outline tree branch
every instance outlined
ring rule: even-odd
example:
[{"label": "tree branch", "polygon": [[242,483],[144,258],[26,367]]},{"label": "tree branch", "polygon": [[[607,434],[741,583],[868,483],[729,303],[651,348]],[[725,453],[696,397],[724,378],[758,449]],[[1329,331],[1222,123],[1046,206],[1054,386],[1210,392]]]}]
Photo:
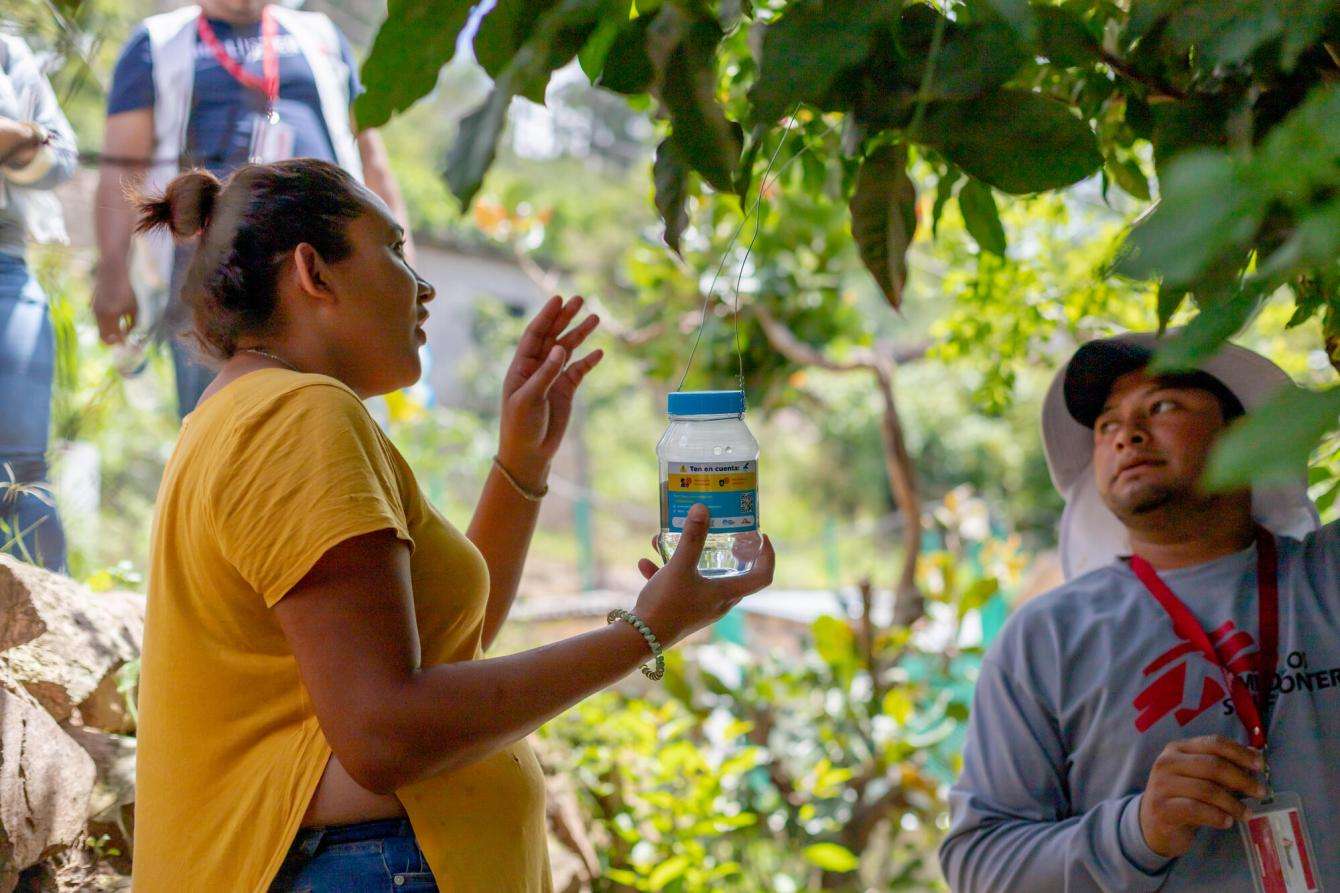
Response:
[{"label": "tree branch", "polygon": [[1105,49],[1100,49],[1100,59],[1121,76],[1142,86],[1150,91],[1149,99],[1155,102],[1162,100],[1185,100],[1189,94],[1156,78],[1137,71],[1129,63]]},{"label": "tree branch", "polygon": [[897,409],[893,384],[895,365],[889,358],[873,351],[855,352],[852,359],[842,362],[833,359],[800,339],[785,325],[760,304],[756,302],[749,305],[770,344],[785,357],[795,363],[837,372],[867,371],[874,377],[883,405],[881,428],[886,468],[894,501],[904,518],[904,558],[896,589],[894,616],[895,624],[908,625],[924,614],[924,600],[916,584],[916,571],[922,540],[921,505],[914,470]]}]

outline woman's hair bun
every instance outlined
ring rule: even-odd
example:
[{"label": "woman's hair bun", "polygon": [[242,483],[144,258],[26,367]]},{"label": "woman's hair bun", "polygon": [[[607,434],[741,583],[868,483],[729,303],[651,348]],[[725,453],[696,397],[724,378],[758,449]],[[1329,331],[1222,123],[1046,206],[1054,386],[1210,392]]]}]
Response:
[{"label": "woman's hair bun", "polygon": [[222,187],[220,180],[206,170],[198,169],[183,173],[172,180],[159,199],[138,198],[136,202],[141,215],[135,231],[142,233],[165,227],[177,238],[184,239],[196,235],[208,226]]}]

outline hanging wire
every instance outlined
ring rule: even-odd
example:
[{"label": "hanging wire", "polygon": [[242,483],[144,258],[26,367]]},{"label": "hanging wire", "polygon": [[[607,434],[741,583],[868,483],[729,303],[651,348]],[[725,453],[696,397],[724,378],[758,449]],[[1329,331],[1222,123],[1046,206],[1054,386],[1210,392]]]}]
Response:
[{"label": "hanging wire", "polygon": [[[805,144],[780,167],[770,182],[768,177],[794,123],[800,105],[798,102],[787,117],[787,125],[759,182],[758,194],[752,207],[747,209],[728,243],[704,297],[700,322],[695,339],[676,390],[682,390],[709,319],[708,310],[716,283],[730,257],[730,253],[751,216],[755,216],[756,226],[741,264],[734,297],[735,344],[737,356],[737,374],[740,390],[744,391],[743,364],[739,322],[739,289],[748,256],[758,235],[761,223],[758,213],[765,192],[770,183],[775,183],[789,166],[810,150],[810,144]],[[834,125],[830,123],[820,135],[821,140],[833,131]]]}]

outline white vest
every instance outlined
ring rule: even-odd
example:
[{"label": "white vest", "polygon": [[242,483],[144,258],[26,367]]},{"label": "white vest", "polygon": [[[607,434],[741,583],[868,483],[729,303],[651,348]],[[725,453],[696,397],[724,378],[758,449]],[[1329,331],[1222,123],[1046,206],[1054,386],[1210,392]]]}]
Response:
[{"label": "white vest", "polygon": [[[152,166],[144,182],[149,194],[161,192],[178,173],[188,128],[194,81],[199,6],[192,5],[146,19],[144,23],[150,42],[155,97],[154,114],[155,137]],[[349,112],[352,100],[348,88],[350,74],[342,56],[340,37],[333,22],[323,13],[299,11],[273,4],[268,8],[278,24],[295,39],[314,76],[322,113],[338,164],[361,182],[363,178],[361,159]],[[169,285],[173,258],[172,238],[160,232],[146,237],[143,246],[151,269],[142,271],[144,281],[137,283],[137,293],[145,289],[166,292]]]}]

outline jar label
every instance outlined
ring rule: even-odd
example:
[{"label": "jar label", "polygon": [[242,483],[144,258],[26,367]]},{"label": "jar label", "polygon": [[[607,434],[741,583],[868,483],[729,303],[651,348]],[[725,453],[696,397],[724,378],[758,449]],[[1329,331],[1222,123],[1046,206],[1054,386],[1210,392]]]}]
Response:
[{"label": "jar label", "polygon": [[754,532],[758,529],[757,508],[757,461],[725,463],[669,463],[665,505],[666,517],[662,519],[662,527],[681,532],[689,511],[695,503],[705,504],[711,513],[710,534]]}]

